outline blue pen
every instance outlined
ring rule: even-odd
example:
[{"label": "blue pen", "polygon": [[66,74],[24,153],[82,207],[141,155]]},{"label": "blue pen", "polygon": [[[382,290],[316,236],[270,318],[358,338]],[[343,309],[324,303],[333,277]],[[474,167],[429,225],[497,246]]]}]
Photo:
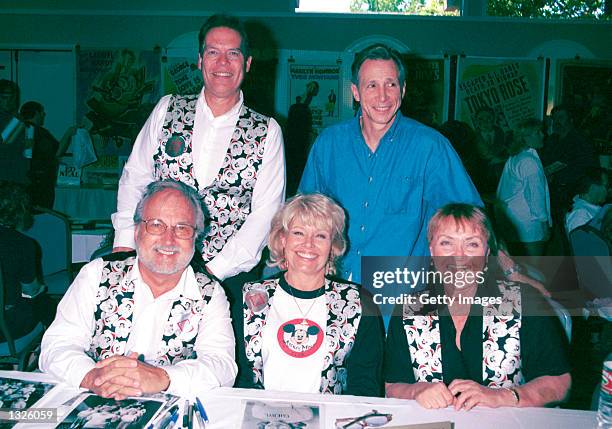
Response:
[{"label": "blue pen", "polygon": [[174,406],[165,413],[164,412],[163,418],[159,419],[156,423],[152,425],[154,429],[162,429],[168,427],[168,425],[172,423],[172,424],[176,422],[178,418],[178,406],[174,404]]},{"label": "blue pen", "polygon": [[204,422],[202,417],[196,405],[194,403],[193,407],[194,411],[194,414],[198,422],[198,427],[201,429],[205,429],[206,423]]},{"label": "blue pen", "polygon": [[196,397],[196,404],[199,412],[205,423],[209,423],[209,420],[205,411],[204,407],[199,399],[199,398]]}]

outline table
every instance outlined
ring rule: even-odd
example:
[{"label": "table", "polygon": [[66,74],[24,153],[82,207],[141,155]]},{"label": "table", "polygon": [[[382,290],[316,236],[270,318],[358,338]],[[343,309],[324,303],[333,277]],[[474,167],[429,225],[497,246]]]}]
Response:
[{"label": "table", "polygon": [[89,262],[93,253],[97,250],[107,234],[112,231],[112,227],[104,227],[88,230],[72,230],[72,263]]},{"label": "table", "polygon": [[[333,429],[335,418],[359,416],[375,410],[381,413],[389,413],[393,415],[393,420],[382,428],[402,425],[431,422],[452,421],[455,429],[481,428],[512,429],[520,428],[559,429],[591,428],[596,426],[596,413],[590,411],[537,408],[506,408],[492,409],[478,407],[468,412],[459,412],[449,408],[441,410],[427,410],[422,408],[414,401],[380,398],[291,393],[244,389],[220,388],[202,394],[200,398],[204,404],[210,421],[205,429],[223,429],[240,428],[246,400],[253,400],[289,402],[296,404],[321,404],[321,427]],[[79,389],[70,388],[60,384],[37,403],[34,407],[60,407],[59,412],[67,415],[71,409],[60,406],[79,393]],[[0,377],[14,375],[39,381],[49,381],[53,379],[45,374],[0,371]],[[41,425],[21,424],[16,428],[43,427],[53,427],[53,424]],[[198,429],[195,423],[194,428]]]},{"label": "table", "polygon": [[55,200],[53,209],[62,213],[73,219],[84,219],[88,220],[99,219],[110,219],[112,213],[116,212],[117,194],[117,187],[104,187],[82,186],[80,187],[55,187]]}]

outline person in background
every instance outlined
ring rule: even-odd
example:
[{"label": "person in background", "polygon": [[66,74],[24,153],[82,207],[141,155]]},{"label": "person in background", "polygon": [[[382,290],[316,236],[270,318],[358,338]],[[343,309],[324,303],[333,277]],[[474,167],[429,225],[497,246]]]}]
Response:
[{"label": "person in background", "polygon": [[[249,271],[258,263],[268,235],[270,220],[284,199],[285,171],[282,134],[277,122],[252,110],[244,104],[241,85],[251,66],[252,58],[250,54],[248,36],[241,22],[236,18],[223,15],[213,15],[200,28],[198,65],[202,72],[204,87],[200,94],[184,96],[180,95],[169,95],[162,98],[154,109],[138,136],[119,182],[117,212],[111,217],[116,232],[114,245],[116,251],[134,249],[134,241],[132,215],[145,187],[152,181],[169,178],[183,182],[195,189],[205,204],[210,216],[210,225],[202,240],[201,252],[208,271],[221,280]],[[228,293],[232,292],[232,286],[228,285]],[[240,280],[238,288],[245,282]]]},{"label": "person in background", "polygon": [[542,164],[536,150],[542,148],[543,142],[542,122],[536,119],[530,119],[519,124],[514,133],[513,142],[509,149],[509,157],[505,164],[497,189],[497,195],[496,218],[498,231],[502,231],[511,255],[534,256],[543,255],[552,224],[549,193],[547,181]]},{"label": "person in background", "polygon": [[43,337],[39,362],[41,370],[74,387],[85,388],[100,396],[118,399],[163,391],[180,396],[189,396],[216,387],[233,385],[237,370],[234,351],[235,345],[227,299],[221,285],[207,274],[199,257],[194,258],[197,240],[204,230],[205,218],[201,201],[194,189],[180,182],[168,180],[149,183],[137,206],[133,218],[136,253],[116,253],[93,261],[84,266],[60,302],[56,318]]},{"label": "person in background", "polygon": [[347,236],[351,246],[342,260],[342,271],[338,276],[359,282],[361,274],[361,256],[427,256],[428,250],[425,231],[428,220],[438,208],[451,201],[461,201],[481,205],[481,200],[455,151],[444,137],[434,130],[402,115],[399,109],[406,89],[404,65],[398,52],[383,44],[374,44],[356,54],[352,67],[352,94],[361,107],[355,118],[329,127],[322,132],[313,145],[298,190],[303,193],[320,192],[332,198],[342,206],[350,219]]},{"label": "person in background", "polygon": [[[40,248],[37,242],[23,233],[31,226],[33,221],[31,201],[23,185],[4,181],[0,181],[0,267],[4,289],[5,322],[14,340],[32,331],[40,321],[47,327],[54,318],[55,306],[45,292],[45,286],[41,281],[39,277],[41,258]],[[5,340],[4,333],[0,331],[0,342]]]},{"label": "person in background", "polygon": [[474,123],[476,136],[475,143],[475,151],[481,164],[481,171],[485,169],[486,179],[479,181],[480,188],[477,189],[483,194],[495,193],[495,187],[501,176],[504,165],[508,157],[508,148],[512,138],[511,133],[504,132],[500,127],[496,125],[496,114],[493,108],[486,106],[482,106],[476,111]]},{"label": "person in background", "polygon": [[35,101],[29,101],[20,106],[19,117],[26,125],[26,145],[31,161],[31,165],[29,174],[31,182],[30,188],[33,204],[51,209],[54,201],[59,156],[64,153],[77,129],[76,126],[69,127],[59,142],[44,126],[46,114],[43,105]]},{"label": "person in background", "polygon": [[551,202],[554,222],[559,225],[563,225],[565,215],[571,204],[570,198],[577,193],[575,187],[580,178],[586,175],[595,168],[599,168],[599,162],[592,143],[588,140],[574,127],[573,116],[573,107],[569,105],[559,104],[552,109],[552,133],[547,139],[543,148],[540,152],[541,158],[546,171],[551,192]]},{"label": "person in background", "polygon": [[[476,406],[495,407],[538,407],[560,402],[567,396],[571,383],[570,369],[567,354],[567,343],[558,318],[541,295],[531,288],[496,277],[497,270],[490,266],[496,263],[497,247],[490,220],[480,208],[467,204],[448,204],[437,211],[429,223],[427,234],[435,272],[440,274],[431,278],[427,289],[414,296],[415,302],[396,306],[388,331],[384,367],[387,397],[414,399],[424,408],[445,408],[452,405],[456,409],[469,410]],[[441,304],[429,304],[420,298],[425,295],[430,300],[435,297]]]},{"label": "person in background", "polygon": [[[0,137],[0,180],[4,180],[22,184],[29,184],[28,174],[30,169],[30,160],[26,155],[24,124],[17,119],[19,104],[19,88],[17,84],[6,79],[0,79],[0,131],[4,137]],[[13,133],[8,133],[7,129],[13,129]]]},{"label": "person in background", "polygon": [[370,294],[358,285],[334,278],[336,264],[345,251],[347,246],[344,235],[345,212],[329,198],[320,194],[296,195],[273,217],[270,236],[270,262],[283,271],[272,279],[245,284],[243,290],[243,306],[236,306],[234,320],[238,348],[239,374],[237,387],[263,388],[267,390],[372,396],[380,396],[382,392],[381,370],[384,336],[382,321]]},{"label": "person in background", "polygon": [[568,235],[575,229],[582,225],[586,224],[598,216],[607,197],[609,182],[608,172],[600,168],[592,170],[578,180],[577,190],[578,194],[574,196],[571,210],[566,214],[565,221],[565,228]]}]

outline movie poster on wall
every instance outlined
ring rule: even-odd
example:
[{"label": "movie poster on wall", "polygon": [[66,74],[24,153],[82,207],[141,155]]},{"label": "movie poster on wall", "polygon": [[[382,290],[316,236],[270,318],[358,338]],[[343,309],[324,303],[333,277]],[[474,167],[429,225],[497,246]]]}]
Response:
[{"label": "movie poster on wall", "polygon": [[141,51],[129,49],[80,49],[77,53],[77,71],[76,75],[77,93],[77,122],[89,129],[98,156],[107,155],[129,154],[133,141],[160,97],[160,54],[156,51]]},{"label": "movie poster on wall", "polygon": [[311,65],[290,63],[289,68],[290,79],[289,92],[289,102],[290,110],[299,107],[308,108],[312,117],[312,126],[316,134],[320,133],[322,129],[338,121],[339,116],[340,96],[340,64],[328,65]]},{"label": "movie poster on wall", "polygon": [[460,57],[458,61],[455,118],[468,124],[475,128],[475,115],[484,106],[494,109],[496,125],[506,131],[514,129],[521,121],[531,118],[542,119],[544,106],[545,59],[512,59],[469,57]]},{"label": "movie poster on wall", "polygon": [[406,90],[401,109],[403,114],[429,126],[437,127],[446,121],[448,114],[449,60],[442,58],[432,58],[408,56],[403,57],[406,73]]},{"label": "movie poster on wall", "polygon": [[563,103],[572,107],[574,116],[573,120],[576,127],[596,144],[598,149],[602,153],[612,153],[612,144],[610,128],[610,113],[612,109],[612,61],[576,59],[557,61],[557,89],[556,104]]},{"label": "movie poster on wall", "polygon": [[162,57],[162,70],[163,94],[179,94],[184,95],[199,94],[203,85],[202,73],[198,67],[197,58],[175,57]]}]

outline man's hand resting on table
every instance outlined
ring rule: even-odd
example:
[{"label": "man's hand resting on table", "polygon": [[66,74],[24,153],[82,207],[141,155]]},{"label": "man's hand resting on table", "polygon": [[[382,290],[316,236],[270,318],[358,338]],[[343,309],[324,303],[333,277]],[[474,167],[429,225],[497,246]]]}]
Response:
[{"label": "man's hand resting on table", "polygon": [[161,368],[139,361],[137,353],[132,353],[128,356],[114,356],[96,363],[96,367],[89,371],[82,380],[80,387],[88,389],[100,396],[117,400],[122,400],[129,396],[139,396],[145,393],[156,393],[168,388],[170,383],[169,375]]}]

